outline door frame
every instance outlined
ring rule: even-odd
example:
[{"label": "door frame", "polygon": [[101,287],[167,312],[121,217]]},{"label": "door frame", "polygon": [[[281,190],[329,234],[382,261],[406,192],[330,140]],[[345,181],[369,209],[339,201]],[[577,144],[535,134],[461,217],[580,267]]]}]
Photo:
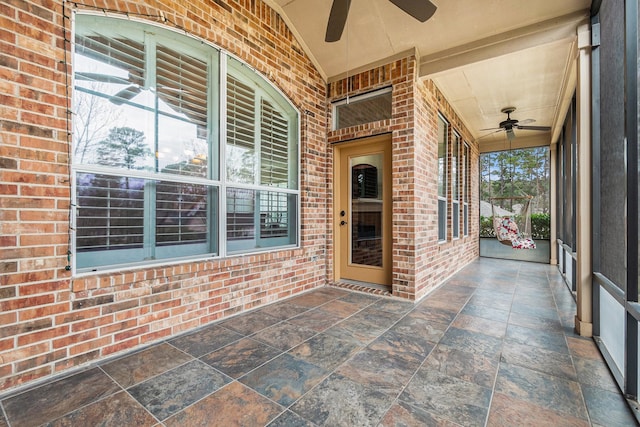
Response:
[{"label": "door frame", "polygon": [[[391,148],[392,134],[389,133],[333,145],[333,198],[332,233],[334,252],[334,281],[351,280],[392,287],[392,216],[393,212],[392,203],[392,152]],[[350,157],[377,153],[383,152],[383,219],[382,223],[383,239],[383,268],[354,265],[350,265],[345,269],[348,264],[349,247],[343,247],[342,240],[350,227],[341,227],[340,222],[345,219],[340,216],[345,197],[350,200],[348,185],[344,195],[341,183],[350,182],[350,176],[342,177],[343,162]],[[353,273],[367,275],[367,280],[352,277]]]}]

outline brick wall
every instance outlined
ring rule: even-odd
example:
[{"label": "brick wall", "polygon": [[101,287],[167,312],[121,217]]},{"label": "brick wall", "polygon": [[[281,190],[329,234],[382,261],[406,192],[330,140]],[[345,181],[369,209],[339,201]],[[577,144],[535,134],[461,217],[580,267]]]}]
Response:
[{"label": "brick wall", "polygon": [[[96,1],[88,11],[103,10],[170,27],[176,27],[227,50],[266,76],[299,108],[301,121],[301,249],[191,262],[73,277],[65,267],[69,265],[69,203],[70,197],[68,115],[71,94],[67,86],[70,53],[69,48],[71,7],[86,8],[70,4],[63,10],[63,2],[14,0],[0,4],[0,98],[0,305],[0,391],[8,389],[171,336],[178,333],[324,284],[333,276],[332,207],[332,143],[385,133],[392,133],[393,171],[393,295],[417,300],[477,255],[478,147],[472,143],[472,199],[469,237],[437,244],[437,111],[441,112],[468,142],[467,132],[432,82],[417,80],[417,58],[408,57],[327,85],[279,16],[259,0],[127,1]],[[392,86],[392,119],[330,132],[328,101],[388,86]]]},{"label": "brick wall", "polygon": [[170,27],[179,27],[234,54],[270,79],[299,108],[301,121],[301,208],[302,232],[300,249],[123,271],[75,278],[67,271],[69,243],[69,147],[67,111],[70,104],[66,71],[71,72],[69,44],[70,30],[71,3],[63,10],[62,1],[12,1],[0,4],[0,98],[0,261],[0,391],[190,329],[224,317],[325,284],[326,208],[326,85],[280,17],[260,0],[224,1],[96,1],[90,11],[105,10]]},{"label": "brick wall", "polygon": [[[416,222],[421,225],[416,231],[415,241],[416,285],[416,297],[419,299],[462,267],[479,256],[478,227],[479,204],[478,197],[479,155],[478,144],[471,138],[470,134],[445,98],[432,81],[429,80],[417,83],[416,120],[416,148],[415,163],[416,171],[415,199],[420,201],[416,207]],[[455,130],[461,138],[461,143],[467,142],[471,152],[471,200],[469,210],[469,233],[465,238],[461,222],[460,237],[454,240],[451,213],[451,166],[452,134]],[[448,200],[447,241],[442,243],[438,243],[438,207],[437,203],[438,155],[438,145],[437,128],[438,112],[450,123],[449,134]],[[461,211],[459,219],[463,220]]]},{"label": "brick wall", "polygon": [[[393,200],[392,295],[416,301],[479,255],[477,232],[478,202],[477,198],[479,157],[478,147],[451,107],[432,81],[422,81],[417,78],[417,61],[413,55],[329,84],[328,92],[329,102],[391,86],[392,90],[392,119],[332,131],[328,129],[328,143],[333,144],[386,133],[392,133],[392,164]],[[451,218],[448,222],[448,237],[446,243],[438,243],[438,225],[437,194],[438,162],[437,113],[442,114],[471,148],[472,199],[469,214],[469,235],[464,237],[460,225],[460,239],[452,240]],[[328,242],[328,278],[334,278],[332,242]],[[332,206],[329,206],[328,216],[332,215]]]}]

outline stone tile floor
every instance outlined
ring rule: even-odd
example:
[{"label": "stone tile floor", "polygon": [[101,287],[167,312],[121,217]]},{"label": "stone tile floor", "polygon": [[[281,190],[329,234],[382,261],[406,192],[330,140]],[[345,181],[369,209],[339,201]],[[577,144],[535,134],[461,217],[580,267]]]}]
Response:
[{"label": "stone tile floor", "polygon": [[223,321],[35,387],[1,397],[0,427],[51,426],[362,426],[629,426],[637,424],[592,340],[580,338],[573,333],[574,301],[554,266],[480,258],[417,304],[327,287]]}]

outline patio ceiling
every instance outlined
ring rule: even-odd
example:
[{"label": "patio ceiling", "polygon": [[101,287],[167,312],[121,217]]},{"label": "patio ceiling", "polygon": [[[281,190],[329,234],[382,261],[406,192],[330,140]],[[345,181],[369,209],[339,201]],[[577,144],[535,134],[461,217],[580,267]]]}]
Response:
[{"label": "patio ceiling", "polygon": [[421,24],[387,0],[352,0],[346,26],[341,39],[333,44],[324,41],[327,20],[333,0],[266,0],[288,23],[328,82],[415,51],[418,57],[420,78],[433,79],[474,137],[480,141],[482,151],[509,148],[505,132],[492,133],[481,129],[494,128],[507,116],[500,111],[509,105],[517,108],[511,117],[519,120],[533,119],[532,125],[553,127],[551,132],[517,130],[513,146],[548,145],[557,138],[575,86],[574,60],[577,53],[576,27],[588,21],[590,0],[538,0],[534,2],[522,0],[432,0],[438,9],[431,19]]}]

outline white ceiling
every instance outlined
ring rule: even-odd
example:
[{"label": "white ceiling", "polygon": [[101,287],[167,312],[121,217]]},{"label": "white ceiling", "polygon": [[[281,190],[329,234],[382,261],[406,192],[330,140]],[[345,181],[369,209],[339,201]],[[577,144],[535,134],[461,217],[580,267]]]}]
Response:
[{"label": "white ceiling", "polygon": [[430,20],[421,23],[405,13],[388,0],[352,0],[346,27],[340,41],[332,43],[323,41],[332,0],[265,0],[281,14],[328,82],[414,51],[420,60],[419,77],[433,79],[475,138],[480,138],[482,150],[508,148],[504,132],[492,133],[481,129],[496,127],[506,117],[500,110],[505,107],[517,107],[511,118],[536,120],[531,125],[552,126],[552,133],[516,130],[517,146],[548,144],[556,138],[575,85],[574,59],[576,54],[577,26],[588,22],[589,0],[431,0],[439,8]]}]

